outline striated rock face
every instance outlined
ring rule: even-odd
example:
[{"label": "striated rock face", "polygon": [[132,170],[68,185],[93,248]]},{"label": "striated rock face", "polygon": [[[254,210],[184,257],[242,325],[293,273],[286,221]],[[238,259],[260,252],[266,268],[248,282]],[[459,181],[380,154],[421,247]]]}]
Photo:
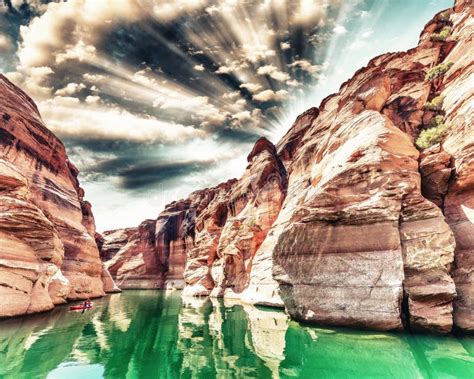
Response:
[{"label": "striated rock face", "polygon": [[452,35],[457,42],[443,61],[454,63],[450,70],[443,76],[440,91],[445,98],[443,107],[445,114],[445,122],[448,127],[447,135],[442,144],[443,150],[451,156],[453,172],[444,201],[444,213],[456,239],[454,280],[456,284],[457,297],[454,303],[454,321],[456,326],[465,330],[474,331],[474,104],[474,89],[472,84],[474,80],[474,56],[473,52],[474,24],[473,17],[474,13],[471,3],[465,0],[456,1],[455,11],[450,18],[453,30]]},{"label": "striated rock face", "polygon": [[[265,139],[258,140],[248,158],[248,166],[242,178],[191,194],[187,199],[170,204],[155,222],[155,234],[125,238],[126,244],[119,244],[123,231],[112,241],[104,243],[103,254],[115,255],[106,263],[114,277],[123,278],[132,271],[141,276],[158,269],[163,288],[168,276],[174,281],[183,279],[186,285],[183,296],[209,295],[240,299],[250,303],[285,307],[293,318],[309,322],[389,330],[407,328],[447,333],[454,327],[472,331],[474,325],[473,314],[474,187],[472,111],[473,97],[472,11],[466,1],[458,1],[449,14],[436,15],[424,28],[417,47],[405,52],[384,54],[373,59],[341,87],[338,93],[325,98],[320,106],[304,112],[276,146]],[[415,142],[421,130],[431,127],[436,116],[442,116],[449,130],[440,143],[428,149],[416,149]],[[425,78],[428,71],[439,63],[454,63],[446,73],[430,81]],[[452,35],[445,42],[432,42],[430,36],[447,25],[452,25]],[[424,105],[438,96],[445,96],[443,107],[434,110]],[[151,254],[154,266],[148,266],[140,255]],[[132,242],[145,244],[128,256]],[[106,247],[121,245],[116,254]]]},{"label": "striated rock face", "polygon": [[[104,235],[104,248],[118,249],[113,258],[104,263],[117,284],[122,289],[157,288],[161,288],[163,279],[162,271],[162,264],[155,253],[155,220],[146,220],[140,224],[138,228],[123,230],[119,230],[114,233]],[[106,253],[110,253],[109,249]]]},{"label": "striated rock face", "polygon": [[84,193],[77,180],[78,170],[69,162],[63,145],[44,125],[33,101],[4,77],[0,75],[0,281],[0,291],[3,305],[0,310],[0,317],[11,316],[48,310],[58,304],[68,301],[104,295],[103,270],[94,236],[95,226],[90,204],[83,200]]}]

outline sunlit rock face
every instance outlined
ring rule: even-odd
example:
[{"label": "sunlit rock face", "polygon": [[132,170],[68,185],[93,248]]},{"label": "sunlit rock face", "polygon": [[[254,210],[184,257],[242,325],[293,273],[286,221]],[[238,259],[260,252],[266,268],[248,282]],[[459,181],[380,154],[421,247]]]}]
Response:
[{"label": "sunlit rock face", "polygon": [[237,181],[230,191],[227,207],[228,211],[228,217],[221,234],[217,248],[217,260],[213,263],[212,274],[216,286],[210,295],[215,296],[240,297],[243,291],[248,287],[254,258],[259,253],[259,249],[279,212],[285,196],[287,184],[286,171],[272,143],[262,137],[256,143],[252,151],[247,158],[249,164],[241,179]]},{"label": "sunlit rock face", "polygon": [[273,252],[275,278],[279,281],[282,298],[291,315],[297,319],[329,324],[390,329],[402,328],[402,317],[412,329],[449,332],[453,326],[452,305],[456,292],[451,273],[454,258],[455,240],[441,209],[450,173],[449,156],[438,151],[438,158],[424,152],[422,168],[424,194],[438,205],[423,197],[419,169],[419,153],[413,143],[424,123],[424,104],[441,90],[435,84],[425,80],[425,71],[446,59],[446,45],[429,41],[428,34],[442,27],[443,23],[435,18],[422,34],[419,47],[403,53],[387,54],[374,59],[341,87],[340,92],[323,101],[319,114],[306,133],[291,164],[287,199],[274,226],[284,224]]},{"label": "sunlit rock face", "polygon": [[[154,237],[153,258],[163,277],[161,287],[165,287],[167,273],[174,269],[173,280],[184,279],[184,296],[221,296],[256,304],[285,307],[293,318],[308,322],[389,330],[410,329],[446,333],[454,327],[471,330],[473,324],[472,311],[473,189],[472,71],[472,16],[466,2],[458,1],[449,14],[437,14],[421,33],[419,46],[405,52],[385,54],[373,59],[316,108],[304,112],[276,146],[264,139],[258,140],[248,158],[248,166],[242,177],[212,188],[194,192],[186,199],[170,204],[158,218]],[[441,143],[425,149],[417,148],[415,142],[421,130],[430,128],[435,116],[443,114],[449,130]],[[125,257],[123,248],[106,264],[109,268],[121,258],[123,266],[131,265],[138,275],[144,274],[145,260]],[[430,68],[446,62],[456,62],[444,75],[431,81],[424,78]],[[452,25],[452,34],[445,42],[432,41],[431,35],[447,25]],[[436,96],[445,96],[442,110],[430,110],[424,106]]]},{"label": "sunlit rock face", "polygon": [[3,304],[0,310],[0,317],[44,311],[66,301],[100,296],[104,294],[102,278],[102,266],[94,238],[95,226],[90,204],[83,200],[84,193],[77,180],[78,171],[69,161],[63,145],[44,125],[33,101],[0,74],[0,237],[1,241],[0,248],[0,289]]},{"label": "sunlit rock face", "polygon": [[445,96],[443,108],[445,112],[445,122],[448,126],[447,136],[442,143],[443,150],[452,156],[453,172],[444,202],[444,213],[456,239],[454,280],[456,284],[457,296],[454,305],[454,317],[455,325],[462,329],[474,331],[474,278],[473,274],[474,262],[474,122],[473,115],[474,89],[472,84],[474,80],[474,55],[472,50],[473,36],[473,17],[472,8],[469,1],[456,1],[455,11],[450,18],[453,30],[452,37],[457,41],[443,61],[454,63],[450,70],[444,75],[440,84],[440,92]]}]

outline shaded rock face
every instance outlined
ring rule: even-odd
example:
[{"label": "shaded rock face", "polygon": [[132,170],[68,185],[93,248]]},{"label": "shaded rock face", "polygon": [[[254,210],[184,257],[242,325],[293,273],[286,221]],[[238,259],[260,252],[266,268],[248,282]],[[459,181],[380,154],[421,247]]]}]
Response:
[{"label": "shaded rock face", "polygon": [[[407,329],[447,333],[454,327],[473,330],[473,298],[474,194],[472,98],[472,12],[467,2],[457,1],[449,16],[438,14],[425,27],[416,48],[401,53],[390,53],[374,58],[341,87],[338,93],[324,99],[319,108],[312,108],[301,115],[276,147],[265,139],[258,140],[248,157],[248,166],[242,178],[191,194],[187,199],[171,204],[156,221],[154,256],[162,276],[170,270],[169,262],[176,261],[176,277],[183,275],[185,296],[221,296],[241,299],[250,303],[285,307],[293,318],[308,322],[389,330]],[[436,115],[443,115],[449,130],[439,145],[421,151],[414,146],[421,130],[429,128]],[[444,75],[430,81],[424,77],[433,66],[448,62],[455,63]],[[452,34],[445,42],[432,42],[430,36],[446,25],[452,25]],[[444,104],[440,110],[427,110],[425,104],[438,96],[445,96]]]},{"label": "shaded rock face", "polygon": [[104,295],[103,270],[94,236],[95,226],[90,204],[83,200],[84,193],[77,180],[78,171],[68,160],[63,144],[45,127],[33,101],[4,77],[0,75],[0,260],[0,291],[3,305],[0,310],[0,317],[31,313],[47,310],[67,301]]},{"label": "shaded rock face", "polygon": [[162,288],[163,275],[162,264],[155,252],[155,220],[146,220],[140,224],[138,228],[114,231],[116,233],[105,234],[102,256],[110,254],[110,250],[103,254],[105,249],[118,249],[111,259],[105,262],[106,267],[118,285],[121,289]]}]

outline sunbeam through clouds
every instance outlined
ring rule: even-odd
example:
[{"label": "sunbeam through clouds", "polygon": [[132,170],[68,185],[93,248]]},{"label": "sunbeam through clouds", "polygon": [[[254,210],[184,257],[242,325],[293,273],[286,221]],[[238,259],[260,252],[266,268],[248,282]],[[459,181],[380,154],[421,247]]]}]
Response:
[{"label": "sunbeam through clouds", "polygon": [[155,217],[165,203],[186,195],[191,191],[240,175],[246,164],[245,157],[258,137],[265,136],[275,142],[284,134],[298,114],[321,101],[375,55],[409,48],[415,45],[422,26],[436,12],[452,5],[452,0],[260,0],[227,0],[217,1],[195,0],[76,0],[51,2],[43,0],[5,0],[0,9],[0,70],[36,100],[46,125],[65,142],[70,156],[79,168],[88,199],[92,200],[99,230],[135,224],[147,217]]}]

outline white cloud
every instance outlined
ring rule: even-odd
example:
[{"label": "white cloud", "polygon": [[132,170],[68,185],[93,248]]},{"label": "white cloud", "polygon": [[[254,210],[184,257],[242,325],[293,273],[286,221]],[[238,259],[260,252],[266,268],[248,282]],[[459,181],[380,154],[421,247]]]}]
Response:
[{"label": "white cloud", "polygon": [[141,85],[145,87],[151,88],[155,88],[159,85],[155,77],[153,77],[151,69],[148,67],[146,68],[135,72],[131,78],[132,81]]},{"label": "white cloud", "polygon": [[211,15],[212,15],[217,12],[219,12],[219,7],[215,6],[217,5],[213,5],[211,6],[206,8],[205,11]]},{"label": "white cloud", "polygon": [[239,112],[233,115],[232,118],[237,120],[240,121],[246,121],[251,119],[252,118],[251,113],[250,111],[241,111],[243,112]]},{"label": "white cloud", "polygon": [[85,80],[92,83],[97,83],[106,80],[106,76],[97,74],[91,74],[87,73],[82,76],[84,80]]},{"label": "white cloud", "polygon": [[313,65],[312,63],[307,60],[303,59],[299,60],[297,60],[288,65],[290,67],[295,68],[293,67],[298,67],[302,70],[307,72],[311,74],[315,74],[321,67],[317,65]]},{"label": "white cloud", "polygon": [[215,70],[216,74],[228,74],[234,71],[234,69],[236,68],[227,66],[223,65],[225,66],[220,66],[216,71]]},{"label": "white cloud", "polygon": [[199,71],[201,72],[205,70],[204,65],[202,64],[198,64],[200,65],[196,65],[192,68],[194,68],[194,70]]},{"label": "white cloud", "polygon": [[226,60],[226,64],[219,67],[215,72],[217,74],[228,74],[244,69],[248,67],[247,63],[243,62],[233,61]]},{"label": "white cloud", "polygon": [[20,71],[7,73],[5,75],[15,84],[20,87],[28,93],[28,95],[34,98],[49,98],[52,94],[53,88],[47,84],[50,75],[54,73],[50,67],[42,66],[38,67],[34,67],[24,68]]},{"label": "white cloud", "polygon": [[64,52],[61,52],[56,55],[56,63],[59,64],[65,62],[69,60],[75,60],[82,61],[87,60],[91,61],[95,59],[96,48],[92,45],[86,45],[81,39],[74,45],[67,45]]},{"label": "white cloud", "polygon": [[289,42],[282,42],[280,43],[280,47],[282,50],[286,50],[291,48],[291,46]]},{"label": "white cloud", "polygon": [[250,83],[244,83],[240,85],[240,88],[243,88],[248,90],[249,92],[254,93],[261,89],[263,87],[259,84],[252,83],[248,82]]},{"label": "white cloud", "polygon": [[68,96],[58,96],[53,98],[46,101],[45,103],[47,104],[51,104],[52,106],[67,107],[73,107],[77,106],[80,102],[81,101],[77,98]]},{"label": "white cloud", "polygon": [[291,87],[298,87],[302,85],[303,84],[297,81],[298,80],[292,79],[294,80],[290,80],[286,82],[287,85]]},{"label": "white cloud", "polygon": [[233,91],[231,92],[230,92],[223,94],[222,98],[227,99],[233,101],[240,97],[240,95],[239,91]]},{"label": "white cloud", "polygon": [[327,11],[328,3],[326,2],[311,0],[300,0],[294,11],[293,18],[294,23],[306,26],[318,24],[321,20],[324,20]]},{"label": "white cloud", "polygon": [[169,22],[175,19],[179,16],[185,13],[192,13],[192,12],[205,7],[207,4],[207,0],[160,0],[154,2],[153,12],[153,16],[158,20],[162,22]]},{"label": "white cloud", "polygon": [[253,95],[253,99],[260,102],[275,101],[279,101],[284,100],[288,98],[288,92],[285,90],[280,90],[275,92],[269,89],[259,92],[260,93]]},{"label": "white cloud", "polygon": [[342,25],[336,25],[333,30],[333,32],[337,35],[342,35],[347,33],[347,29]]},{"label": "white cloud", "polygon": [[62,96],[70,96],[79,92],[86,87],[83,83],[70,83],[65,87],[61,89],[60,89],[55,92],[55,95]]},{"label": "white cloud", "polygon": [[99,96],[94,95],[90,95],[85,98],[86,103],[93,105],[94,104],[99,104],[101,99],[100,98]]},{"label": "white cloud", "polygon": [[162,109],[197,109],[201,107],[206,106],[209,102],[209,98],[205,96],[187,97],[171,97],[161,98],[156,102],[153,105]]},{"label": "white cloud", "polygon": [[150,117],[137,116],[126,111],[111,107],[101,107],[84,105],[78,108],[79,99],[70,97],[55,97],[55,98],[39,104],[41,112],[49,128],[61,138],[70,137],[85,137],[95,139],[106,139],[127,140],[143,142],[179,143],[190,139],[204,137],[206,132],[187,126],[166,122]]},{"label": "white cloud", "polygon": [[243,45],[245,58],[252,63],[256,63],[260,60],[276,56],[275,50],[268,48],[267,44],[259,43],[247,43]]},{"label": "white cloud", "polygon": [[262,75],[267,75],[274,79],[278,81],[285,81],[290,79],[290,78],[289,74],[281,71],[276,68],[275,66],[271,65],[264,65],[266,66],[262,66],[257,69],[257,74]]}]

